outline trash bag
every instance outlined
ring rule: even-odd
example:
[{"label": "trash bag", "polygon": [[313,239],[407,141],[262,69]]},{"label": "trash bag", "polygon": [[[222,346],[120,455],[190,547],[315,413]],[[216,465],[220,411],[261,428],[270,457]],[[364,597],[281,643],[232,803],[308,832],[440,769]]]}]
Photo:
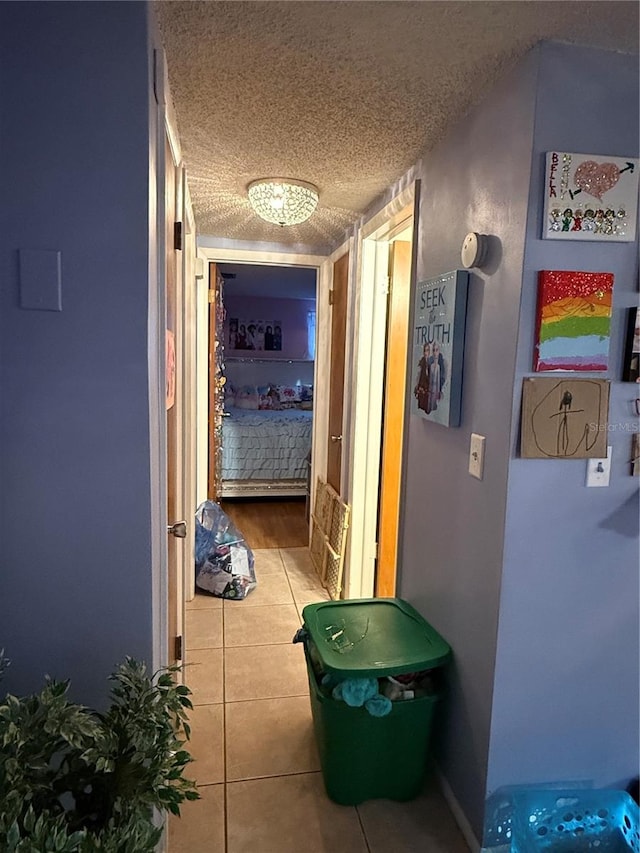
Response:
[{"label": "trash bag", "polygon": [[195,550],[196,586],[219,597],[230,599],[244,599],[257,584],[254,568],[254,556],[244,539],[233,523],[217,503],[206,500],[196,510]]}]

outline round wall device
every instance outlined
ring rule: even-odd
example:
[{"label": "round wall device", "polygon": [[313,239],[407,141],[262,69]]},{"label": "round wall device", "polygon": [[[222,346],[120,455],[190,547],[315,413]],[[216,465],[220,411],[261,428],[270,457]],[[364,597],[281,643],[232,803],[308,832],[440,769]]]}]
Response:
[{"label": "round wall device", "polygon": [[462,265],[467,269],[481,266],[485,258],[488,245],[487,236],[474,232],[469,232],[462,243],[461,256]]}]

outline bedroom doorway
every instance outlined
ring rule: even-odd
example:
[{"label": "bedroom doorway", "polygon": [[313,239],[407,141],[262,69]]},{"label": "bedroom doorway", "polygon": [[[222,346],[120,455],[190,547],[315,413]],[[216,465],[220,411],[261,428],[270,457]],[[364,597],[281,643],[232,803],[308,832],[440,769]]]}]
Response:
[{"label": "bedroom doorway", "polygon": [[313,424],[317,268],[256,264],[243,261],[209,263],[208,388],[209,393],[207,491],[209,499],[218,500],[253,549],[308,546],[308,508]]}]

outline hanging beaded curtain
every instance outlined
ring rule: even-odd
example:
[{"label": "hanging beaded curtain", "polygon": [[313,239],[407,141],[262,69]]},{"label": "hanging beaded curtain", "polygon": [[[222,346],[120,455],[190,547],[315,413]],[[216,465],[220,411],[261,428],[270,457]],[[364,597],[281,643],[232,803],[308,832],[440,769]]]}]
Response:
[{"label": "hanging beaded curtain", "polygon": [[223,287],[224,279],[218,270],[215,291],[216,298],[215,307],[215,361],[212,367],[215,374],[215,385],[216,391],[214,405],[214,422],[213,426],[215,437],[215,495],[221,495],[222,450],[223,435],[222,422],[224,414],[224,408],[225,394],[224,387],[226,383],[224,356],[224,324],[225,316]]}]

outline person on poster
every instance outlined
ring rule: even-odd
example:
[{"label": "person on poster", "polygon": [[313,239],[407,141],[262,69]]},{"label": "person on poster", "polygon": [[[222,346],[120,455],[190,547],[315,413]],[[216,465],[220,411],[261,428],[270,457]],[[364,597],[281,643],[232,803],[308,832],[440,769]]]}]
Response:
[{"label": "person on poster", "polygon": [[238,323],[237,319],[231,319],[229,325],[229,349],[236,349],[237,347]]},{"label": "person on poster", "polygon": [[273,330],[271,325],[267,325],[266,327],[264,339],[264,346],[265,350],[273,351],[274,347],[274,339]]},{"label": "person on poster", "polygon": [[442,398],[442,393],[447,376],[444,356],[440,350],[440,346],[438,342],[434,341],[431,351],[431,355],[428,360],[427,373],[428,378],[427,387],[427,406],[426,410],[427,414],[436,410],[439,402]]},{"label": "person on poster", "polygon": [[246,349],[247,347],[246,328],[244,324],[240,324],[238,329],[236,341],[236,349]]},{"label": "person on poster", "polygon": [[434,342],[432,353],[429,360],[427,403],[427,411],[431,412],[436,410],[440,398],[441,382],[441,377],[439,357],[439,353],[436,352],[437,344]]},{"label": "person on poster", "polygon": [[279,351],[282,349],[282,338],[281,329],[280,325],[275,325],[274,328],[273,349]]},{"label": "person on poster", "polygon": [[254,350],[256,349],[256,326],[253,324],[249,324],[247,331],[247,349]]},{"label": "person on poster", "polygon": [[435,345],[435,353],[438,360],[439,367],[440,371],[440,378],[439,399],[441,399],[443,395],[443,389],[447,378],[446,371],[446,361],[440,349],[440,347],[436,341]]},{"label": "person on poster", "polygon": [[424,410],[427,414],[431,411],[428,407],[429,374],[430,350],[430,345],[425,343],[423,349],[423,354],[418,363],[418,374],[417,383],[414,389],[414,395],[417,401],[418,409]]}]

